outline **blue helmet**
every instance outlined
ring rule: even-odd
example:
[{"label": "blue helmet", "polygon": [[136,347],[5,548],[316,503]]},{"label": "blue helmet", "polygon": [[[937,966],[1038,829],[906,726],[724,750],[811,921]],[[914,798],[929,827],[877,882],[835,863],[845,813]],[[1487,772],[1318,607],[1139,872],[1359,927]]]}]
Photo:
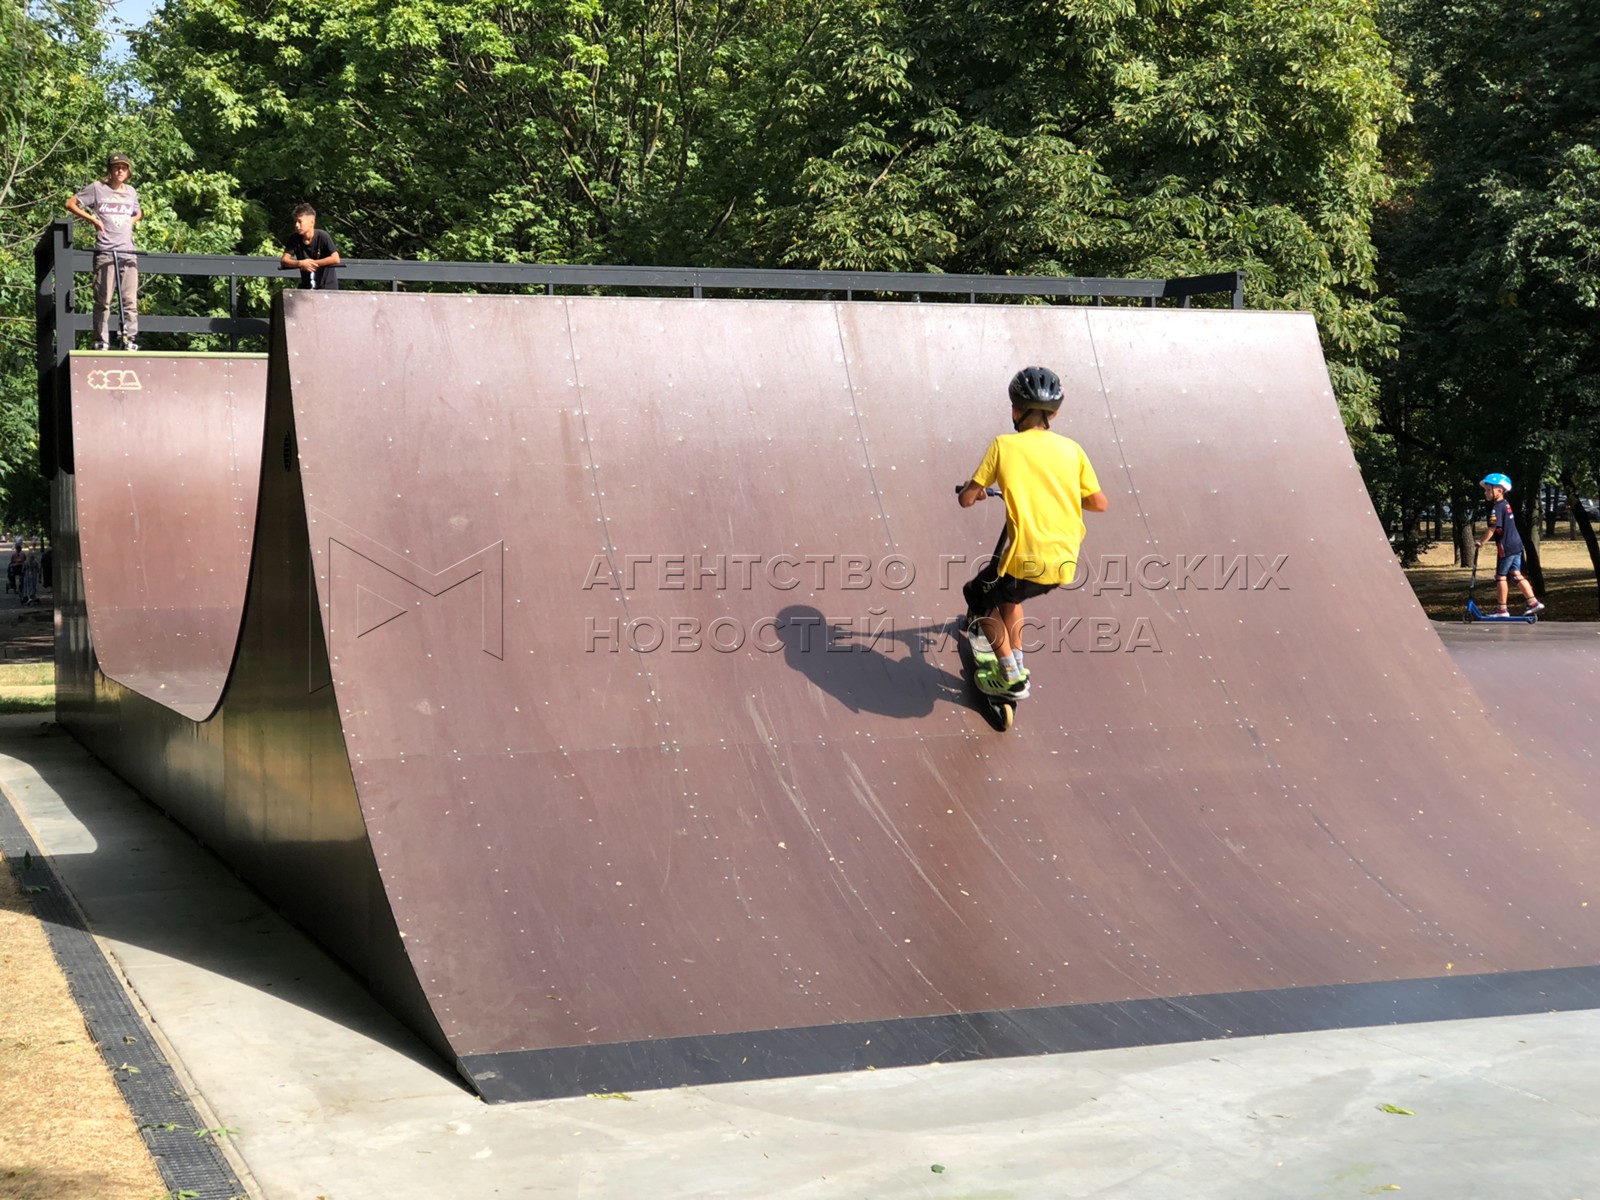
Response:
[{"label": "blue helmet", "polygon": [[1499,487],[1508,492],[1512,490],[1512,482],[1509,477],[1499,472],[1486,475],[1480,482],[1480,486]]}]

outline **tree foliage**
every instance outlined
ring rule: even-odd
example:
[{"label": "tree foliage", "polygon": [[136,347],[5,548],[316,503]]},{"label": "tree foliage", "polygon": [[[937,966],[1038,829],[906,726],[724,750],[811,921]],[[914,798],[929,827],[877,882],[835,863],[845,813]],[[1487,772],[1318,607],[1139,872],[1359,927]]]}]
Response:
[{"label": "tree foliage", "polygon": [[1600,239],[1595,232],[1600,203],[1600,14],[1582,0],[1553,0],[1536,6],[1516,0],[1398,0],[1391,13],[1396,39],[1409,48],[1408,79],[1417,96],[1415,128],[1396,150],[1407,177],[1399,197],[1380,222],[1379,239],[1389,263],[1387,285],[1406,314],[1401,359],[1385,391],[1382,428],[1390,438],[1396,485],[1412,499],[1445,493],[1464,506],[1485,471],[1506,470],[1518,483],[1524,529],[1533,529],[1538,484],[1546,479],[1593,485],[1600,431]]},{"label": "tree foliage", "polygon": [[[167,0],[146,29],[135,33],[127,72],[107,67],[93,27],[94,0],[72,0],[77,40],[52,36],[22,0],[3,0],[53,54],[78,53],[87,123],[50,99],[51,118],[90,132],[59,152],[56,175],[33,195],[28,240],[71,187],[96,172],[108,132],[135,159],[146,249],[269,251],[281,243],[292,204],[311,199],[350,256],[1151,276],[1248,269],[1251,304],[1308,309],[1318,317],[1345,416],[1358,432],[1376,413],[1377,372],[1395,336],[1391,307],[1377,291],[1370,216],[1390,193],[1380,142],[1402,122],[1406,105],[1371,0],[296,0]],[[1530,260],[1563,254],[1585,212],[1579,192],[1529,231]],[[216,306],[220,297],[152,282],[151,302],[190,312]]]},{"label": "tree foliage", "polygon": [[1379,161],[1379,138],[1403,116],[1403,100],[1370,6],[1357,0],[989,0],[938,0],[910,5],[875,0],[834,12],[797,57],[741,157],[764,167],[746,203],[748,242],[773,260],[815,266],[1067,274],[1172,276],[1242,266],[1249,270],[1254,304],[1308,309],[1317,315],[1348,416],[1357,424],[1367,416],[1374,389],[1368,372],[1394,333],[1376,293],[1369,216],[1390,187]]},{"label": "tree foliage", "polygon": [[[310,197],[353,255],[512,261],[597,261],[615,258],[618,227],[643,228],[691,187],[699,130],[732,87],[748,42],[759,43],[786,16],[782,4],[751,0],[716,7],[643,0],[405,0],[310,0],[291,6],[260,0],[172,0],[136,47],[150,67],[150,87],[174,100],[183,134],[205,160],[237,177],[252,206],[246,238],[260,248],[282,238],[292,204]],[[623,239],[630,249],[647,251],[649,239]]]},{"label": "tree foliage", "polygon": [[180,130],[203,160],[239,179],[253,206],[246,233],[254,249],[275,243],[293,203],[310,197],[351,254],[377,256],[1161,276],[1247,267],[1255,302],[1316,312],[1352,418],[1371,410],[1371,367],[1394,331],[1375,292],[1369,216],[1389,187],[1378,158],[1379,137],[1402,117],[1403,102],[1368,0],[401,0],[302,0],[170,0],[147,36],[136,41],[154,92],[174,98]]}]

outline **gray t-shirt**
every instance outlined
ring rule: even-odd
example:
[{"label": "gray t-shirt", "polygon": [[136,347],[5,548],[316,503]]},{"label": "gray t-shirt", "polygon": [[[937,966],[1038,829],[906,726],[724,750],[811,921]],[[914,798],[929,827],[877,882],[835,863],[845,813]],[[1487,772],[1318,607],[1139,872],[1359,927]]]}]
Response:
[{"label": "gray t-shirt", "polygon": [[99,217],[104,225],[104,230],[97,230],[95,248],[96,253],[133,252],[135,248],[133,237],[133,218],[141,212],[137,191],[128,183],[119,191],[100,180],[96,180],[79,191],[75,198],[83,208]]}]

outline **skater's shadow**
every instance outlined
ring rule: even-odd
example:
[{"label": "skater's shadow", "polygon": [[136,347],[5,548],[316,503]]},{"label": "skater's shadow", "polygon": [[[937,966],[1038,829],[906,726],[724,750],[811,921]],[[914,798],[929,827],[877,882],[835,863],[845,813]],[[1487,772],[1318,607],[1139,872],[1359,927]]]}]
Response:
[{"label": "skater's shadow", "polygon": [[784,648],[785,662],[852,711],[902,718],[928,716],[941,699],[968,707],[964,680],[939,666],[929,655],[957,640],[956,622],[922,623],[902,629],[887,621],[866,630],[831,622],[818,610],[809,606],[788,606],[775,615],[775,631]]}]

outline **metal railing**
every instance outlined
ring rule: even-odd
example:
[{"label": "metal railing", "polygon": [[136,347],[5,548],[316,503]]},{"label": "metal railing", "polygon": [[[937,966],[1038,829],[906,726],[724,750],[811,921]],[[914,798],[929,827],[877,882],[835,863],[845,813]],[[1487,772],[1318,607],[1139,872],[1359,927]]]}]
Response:
[{"label": "metal railing", "polygon": [[[1155,308],[1165,299],[1187,308],[1195,295],[1229,294],[1233,309],[1244,308],[1244,271],[1171,279],[1137,279],[876,272],[434,262],[345,258],[338,269],[341,283],[387,283],[393,291],[405,284],[482,288],[611,293],[632,290],[685,294],[697,298],[713,293],[759,298],[808,292],[851,301],[864,297],[964,299],[968,303],[1023,297],[1086,300],[1098,305],[1109,299],[1138,301]],[[56,469],[55,430],[65,394],[65,363],[80,333],[93,331],[91,306],[77,303],[77,277],[92,272],[93,252],[73,248],[71,221],[54,221],[35,246],[36,313],[41,459],[47,478]],[[227,316],[139,314],[140,334],[222,335],[237,349],[240,338],[265,338],[269,330],[269,317],[241,314],[240,279],[278,278],[288,286],[298,283],[298,272],[286,270],[271,256],[137,253],[140,277],[158,275],[228,280]]]}]

